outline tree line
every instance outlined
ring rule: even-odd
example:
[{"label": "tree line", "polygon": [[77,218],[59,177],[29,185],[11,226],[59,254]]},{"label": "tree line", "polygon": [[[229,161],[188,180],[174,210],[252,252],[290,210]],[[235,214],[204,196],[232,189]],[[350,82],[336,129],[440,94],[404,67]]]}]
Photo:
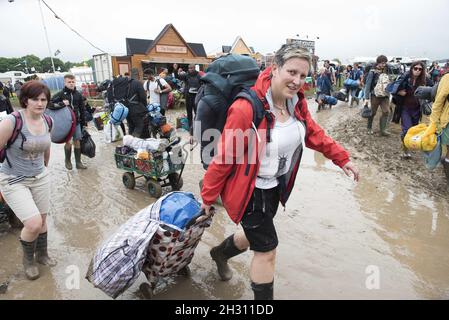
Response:
[{"label": "tree line", "polygon": [[[12,58],[0,57],[0,73],[11,71],[22,71],[26,73],[38,73],[53,72],[52,64],[50,57],[46,57],[42,59],[34,55],[27,55],[22,57],[17,57]],[[90,67],[94,66],[93,65],[93,58],[85,62],[72,62],[68,61],[64,63],[61,59],[53,58],[53,60],[56,71],[67,72],[73,67],[78,66],[84,66],[85,63]]]}]

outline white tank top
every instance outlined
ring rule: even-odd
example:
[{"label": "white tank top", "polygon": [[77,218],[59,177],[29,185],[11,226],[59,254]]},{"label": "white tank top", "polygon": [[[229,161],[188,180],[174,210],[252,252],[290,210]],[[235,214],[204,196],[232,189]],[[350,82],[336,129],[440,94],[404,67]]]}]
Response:
[{"label": "white tank top", "polygon": [[292,165],[291,160],[296,149],[301,145],[305,135],[305,127],[301,122],[292,117],[290,117],[287,121],[282,123],[278,121],[275,122],[275,126],[271,132],[271,142],[267,144],[264,155],[261,160],[261,164],[256,181],[256,187],[260,189],[270,189],[276,187],[278,184],[277,178],[287,173]]}]

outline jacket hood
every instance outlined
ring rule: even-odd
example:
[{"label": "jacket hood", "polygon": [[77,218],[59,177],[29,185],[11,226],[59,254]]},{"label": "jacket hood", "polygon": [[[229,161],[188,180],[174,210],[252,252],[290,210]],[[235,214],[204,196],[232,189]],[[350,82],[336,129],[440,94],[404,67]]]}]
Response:
[{"label": "jacket hood", "polygon": [[[255,84],[252,88],[257,94],[259,98],[263,101],[266,101],[266,95],[269,88],[271,84],[271,67],[268,67],[260,74]],[[304,99],[304,89],[301,87],[297,94],[298,97],[300,101]],[[269,109],[269,106],[266,104],[264,104],[266,109]]]}]

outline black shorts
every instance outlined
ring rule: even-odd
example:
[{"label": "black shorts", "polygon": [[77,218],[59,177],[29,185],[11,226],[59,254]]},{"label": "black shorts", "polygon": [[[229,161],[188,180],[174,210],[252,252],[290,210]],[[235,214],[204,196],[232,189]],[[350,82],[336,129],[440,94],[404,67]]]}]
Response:
[{"label": "black shorts", "polygon": [[245,234],[250,244],[250,250],[258,252],[267,252],[276,248],[278,244],[278,239],[273,221],[273,219],[276,214],[279,204],[279,194],[278,187],[266,190],[255,188],[251,198],[245,210],[241,223]]}]

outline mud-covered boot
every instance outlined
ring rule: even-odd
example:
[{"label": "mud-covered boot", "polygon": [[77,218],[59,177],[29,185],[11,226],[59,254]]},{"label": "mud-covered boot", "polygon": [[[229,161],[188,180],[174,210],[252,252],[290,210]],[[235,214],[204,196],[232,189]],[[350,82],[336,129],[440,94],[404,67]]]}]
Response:
[{"label": "mud-covered boot", "polygon": [[232,271],[228,265],[227,260],[245,251],[246,250],[241,250],[236,247],[234,243],[234,235],[231,235],[223,241],[220,245],[215,247],[211,249],[210,254],[213,260],[216,262],[217,266],[218,273],[222,281],[229,281],[232,277]]},{"label": "mud-covered boot", "polygon": [[48,256],[47,245],[47,232],[40,234],[39,235],[36,241],[36,262],[40,263],[40,264],[52,267],[56,265],[56,261]]},{"label": "mud-covered boot", "polygon": [[386,130],[387,128],[389,115],[388,113],[386,114],[382,114],[382,115],[379,120],[380,132],[381,135],[384,136],[390,136],[390,133]]},{"label": "mud-covered boot", "polygon": [[443,162],[443,166],[447,181],[449,187],[449,162],[444,159]]},{"label": "mud-covered boot", "polygon": [[406,145],[404,143],[402,140],[402,149],[403,155],[402,153],[402,158],[408,160],[412,158],[412,156],[408,148],[404,146]]},{"label": "mud-covered boot", "polygon": [[65,155],[65,166],[67,170],[71,170],[73,169],[71,161],[71,157],[72,147],[68,148],[67,146],[64,147]]},{"label": "mud-covered boot", "polygon": [[267,283],[259,284],[252,282],[251,283],[251,287],[254,293],[254,300],[273,300],[273,287],[274,281],[270,282],[272,283]]},{"label": "mud-covered boot", "polygon": [[35,257],[34,257],[36,246],[36,239],[32,242],[28,242],[23,240],[20,240],[22,246],[23,252],[23,264],[26,277],[30,280],[34,280],[38,278],[39,278],[39,270],[35,262]]},{"label": "mud-covered boot", "polygon": [[81,149],[79,148],[75,148],[74,150],[76,162],[76,168],[79,169],[87,169],[87,168],[81,161]]},{"label": "mud-covered boot", "polygon": [[372,116],[367,119],[367,132],[369,135],[373,135],[372,125],[373,125],[374,116]]}]

